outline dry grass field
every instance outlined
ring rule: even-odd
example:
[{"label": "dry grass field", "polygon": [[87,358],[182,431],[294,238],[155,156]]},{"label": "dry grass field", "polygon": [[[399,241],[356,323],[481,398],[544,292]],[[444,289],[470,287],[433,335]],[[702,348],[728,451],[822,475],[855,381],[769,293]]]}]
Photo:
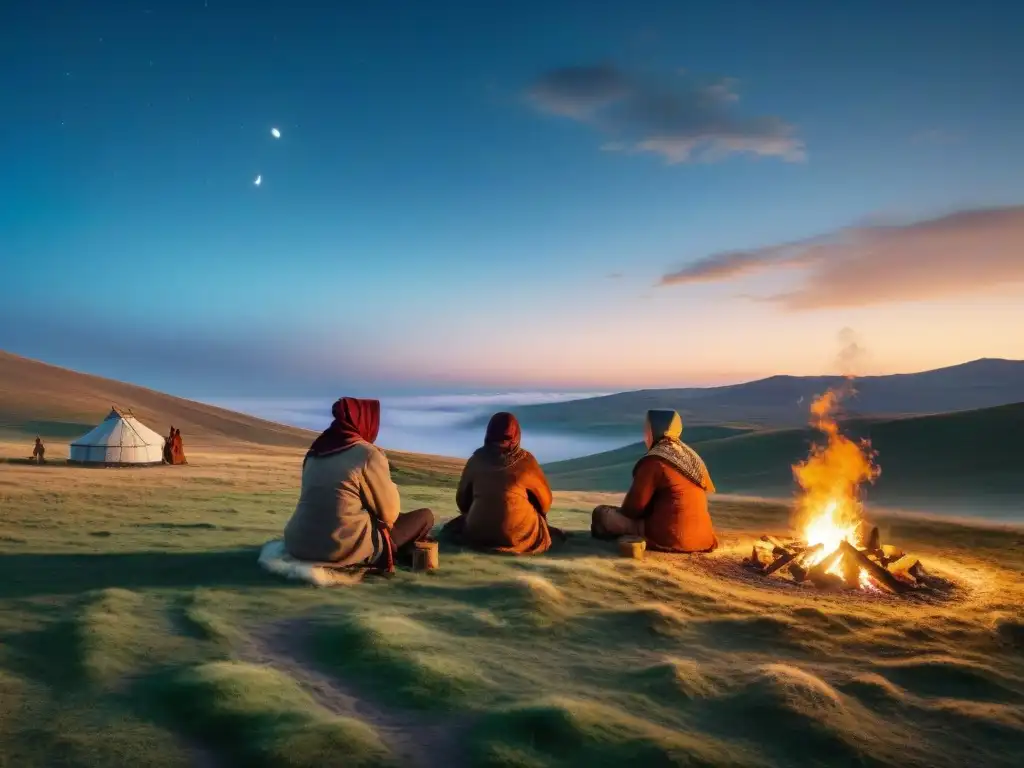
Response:
[{"label": "dry grass field", "polygon": [[[279,535],[296,499],[301,449],[226,443],[187,448],[190,466],[101,470],[0,462],[0,766],[518,766],[966,766],[1018,766],[1024,746],[1024,533],[916,520],[881,520],[886,539],[910,549],[958,587],[943,599],[821,592],[752,575],[738,565],[755,534],[785,530],[788,511],[783,506],[719,499],[712,510],[725,546],[713,555],[626,560],[586,535],[589,509],[607,495],[559,492],[552,520],[575,533],[563,549],[534,559],[485,556],[442,546],[440,570],[325,589],[280,581],[257,568],[258,545]],[[442,521],[454,514],[455,461],[395,454],[392,458],[406,508],[430,505]],[[0,443],[3,458],[25,456],[27,443]]]}]

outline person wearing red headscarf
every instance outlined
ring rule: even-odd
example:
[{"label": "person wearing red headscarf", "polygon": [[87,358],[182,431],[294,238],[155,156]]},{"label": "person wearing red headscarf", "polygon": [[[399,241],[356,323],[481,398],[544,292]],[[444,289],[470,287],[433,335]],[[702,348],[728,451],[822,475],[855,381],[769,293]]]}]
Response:
[{"label": "person wearing red headscarf", "polygon": [[395,556],[411,558],[412,544],[428,537],[434,523],[433,513],[428,508],[401,514],[399,490],[391,478],[389,463],[383,451],[374,444],[380,427],[380,401],[345,397],[338,400],[332,408],[333,422],[311,445],[303,461],[301,493],[295,511],[285,528],[284,543],[290,555],[300,560],[330,563],[337,566],[362,565],[391,569]]},{"label": "person wearing red headscarf", "polygon": [[533,455],[521,447],[521,429],[516,417],[512,413],[498,412],[490,420],[485,434],[484,445],[473,454],[465,466],[456,495],[456,502],[460,515],[445,525],[444,533],[459,543],[478,550],[515,554],[541,554],[551,547],[553,530],[557,537],[562,533],[548,525],[547,518],[552,502],[552,492],[543,471]]}]

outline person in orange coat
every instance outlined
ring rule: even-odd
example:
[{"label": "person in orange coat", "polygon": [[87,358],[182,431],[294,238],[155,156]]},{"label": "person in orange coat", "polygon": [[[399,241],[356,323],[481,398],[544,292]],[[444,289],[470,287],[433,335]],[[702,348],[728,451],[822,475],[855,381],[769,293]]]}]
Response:
[{"label": "person in orange coat", "polygon": [[446,524],[442,533],[461,545],[488,552],[525,555],[542,554],[552,546],[552,535],[559,540],[565,537],[562,532],[548,524],[547,515],[552,505],[552,492],[540,465],[532,454],[521,447],[521,428],[515,416],[507,411],[493,414],[487,427],[483,446],[473,453],[464,468],[456,495],[456,503],[460,515]]},{"label": "person in orange coat", "polygon": [[641,536],[646,539],[648,548],[658,551],[686,553],[713,551],[718,545],[708,508],[707,494],[716,491],[704,462],[694,450],[681,441],[682,421],[677,412],[668,410],[652,410],[647,413],[645,428],[645,444],[648,452],[634,466],[632,483],[621,507],[599,506],[593,510],[591,532],[595,538],[612,539],[625,535]]},{"label": "person in orange coat", "polygon": [[180,429],[175,429],[174,436],[172,443],[172,456],[173,464],[178,464],[183,465],[188,463],[184,454],[183,445]]}]

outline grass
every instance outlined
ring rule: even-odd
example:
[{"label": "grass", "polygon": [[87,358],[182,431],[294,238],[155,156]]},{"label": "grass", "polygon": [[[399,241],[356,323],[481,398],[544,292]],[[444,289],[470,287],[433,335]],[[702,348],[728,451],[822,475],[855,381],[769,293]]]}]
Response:
[{"label": "grass", "polygon": [[[538,559],[487,556],[442,547],[440,571],[367,580],[356,586],[324,590],[278,581],[256,567],[258,545],[279,534],[294,505],[301,451],[241,448],[192,452],[189,466],[137,470],[93,470],[0,464],[0,766],[389,765],[567,766],[572,765],[1017,765],[1024,731],[1024,534],[1012,530],[897,518],[881,521],[886,538],[918,552],[930,566],[962,584],[954,598],[945,601],[826,595],[750,577],[737,564],[755,532],[784,530],[788,511],[780,504],[718,501],[712,509],[725,548],[711,557],[623,560],[585,535],[590,507],[611,497],[593,493],[557,493],[553,521],[578,533],[564,549]],[[441,520],[452,516],[455,462],[395,455],[405,508],[431,506]],[[0,446],[4,455],[18,455],[21,444]]]}]

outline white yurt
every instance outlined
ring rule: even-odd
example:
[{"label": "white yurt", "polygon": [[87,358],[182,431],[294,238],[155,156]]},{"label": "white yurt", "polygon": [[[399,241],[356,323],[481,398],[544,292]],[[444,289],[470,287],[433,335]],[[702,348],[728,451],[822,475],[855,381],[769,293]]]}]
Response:
[{"label": "white yurt", "polygon": [[68,464],[75,464],[103,466],[134,466],[157,465],[163,462],[164,438],[137,420],[131,412],[112,407],[111,411],[97,427],[71,443]]}]

